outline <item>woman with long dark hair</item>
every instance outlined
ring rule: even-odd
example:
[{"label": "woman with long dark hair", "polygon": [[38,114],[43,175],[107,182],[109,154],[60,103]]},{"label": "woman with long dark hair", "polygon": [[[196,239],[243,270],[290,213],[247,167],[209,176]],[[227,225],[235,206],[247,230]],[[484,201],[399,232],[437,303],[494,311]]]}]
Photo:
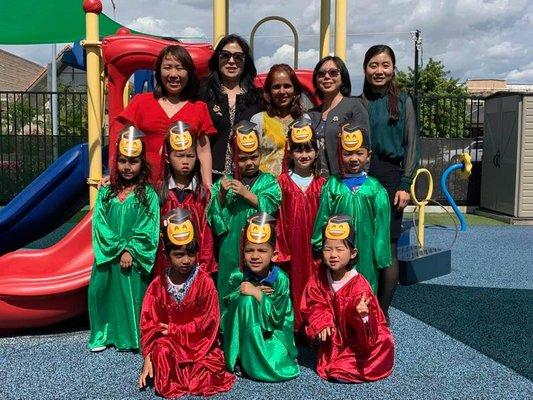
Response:
[{"label": "woman with long dark hair", "polygon": [[210,74],[200,93],[201,99],[207,103],[208,110],[218,134],[211,138],[211,151],[213,162],[213,179],[216,180],[226,173],[231,173],[232,161],[231,133],[233,125],[243,120],[248,120],[262,109],[261,91],[254,86],[254,80],[257,74],[249,46],[243,38],[234,34],[230,34],[221,39],[217,45],[208,63]]},{"label": "woman with long dark hair", "polygon": [[392,264],[390,268],[380,269],[378,296],[382,308],[388,319],[388,310],[398,281],[399,271],[397,253],[397,243],[401,233],[401,225],[404,209],[409,202],[410,194],[410,188],[419,160],[419,137],[415,112],[412,100],[407,93],[401,92],[395,80],[396,59],[393,50],[387,45],[375,45],[367,50],[363,64],[365,75],[365,79],[363,91],[363,99],[367,105],[370,122],[372,156],[369,174],[377,179],[388,192],[391,206],[391,223],[390,227],[392,258]]},{"label": "woman with long dark hair", "polygon": [[197,95],[199,88],[199,84],[194,63],[186,49],[178,45],[171,45],[164,48],[160,53],[156,61],[155,74],[156,85],[153,93],[144,93],[134,96],[130,103],[116,119],[123,124],[131,124],[146,133],[145,139],[147,158],[154,170],[153,175],[154,182],[162,179],[160,167],[161,151],[165,137],[171,125],[178,121],[187,123],[191,132],[196,138],[196,149],[200,163],[203,183],[209,187],[211,183],[211,152],[207,136],[217,133],[214,128],[205,103],[198,100]]},{"label": "woman with long dark hair", "polygon": [[348,71],[343,60],[336,56],[327,56],[320,60],[313,71],[313,82],[317,96],[322,100],[321,104],[308,112],[313,122],[313,127],[316,133],[322,165],[322,174],[339,174],[339,168],[337,156],[337,142],[341,127],[345,123],[350,122],[368,131],[368,114],[360,98],[351,98],[351,83]]},{"label": "woman with long dark hair", "polygon": [[266,111],[258,113],[251,118],[251,122],[255,123],[260,136],[261,160],[260,170],[264,172],[269,172],[276,176],[281,175],[289,126],[294,121],[303,115],[301,100],[302,88],[293,69],[288,64],[276,64],[271,67],[266,77],[263,88],[263,100]]}]

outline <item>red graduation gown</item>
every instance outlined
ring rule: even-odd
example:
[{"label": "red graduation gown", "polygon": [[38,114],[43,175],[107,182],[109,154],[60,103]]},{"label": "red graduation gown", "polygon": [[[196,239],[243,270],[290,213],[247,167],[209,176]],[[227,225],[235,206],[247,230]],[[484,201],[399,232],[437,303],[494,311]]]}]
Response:
[{"label": "red graduation gown", "polygon": [[[328,327],[334,327],[334,334],[324,342],[320,342],[317,365],[317,374],[324,379],[336,379],[341,381],[357,383],[380,380],[391,374],[394,362],[394,341],[376,297],[366,279],[360,274],[354,277],[335,293],[331,289],[327,280],[325,268],[320,268],[319,272],[310,279],[302,297],[301,310],[305,323],[305,332],[311,339],[316,339],[319,332]],[[368,322],[364,323],[362,319],[356,310],[356,306],[364,295],[371,300],[368,306],[370,312]]]},{"label": "red graduation gown", "polygon": [[313,257],[311,238],[316,215],[319,207],[322,188],[325,181],[325,177],[315,177],[304,193],[296,184],[285,171],[278,178],[282,193],[282,201],[279,214],[279,222],[277,226],[277,236],[278,262],[288,273],[290,279],[292,303],[294,308],[295,322],[294,326],[296,332],[300,329],[302,321],[299,305],[303,291],[309,279],[320,264],[320,257]]},{"label": "red graduation gown", "polygon": [[[186,209],[191,212],[194,223],[198,230],[199,245],[198,262],[202,270],[211,274],[217,271],[218,265],[215,259],[213,240],[213,235],[210,227],[207,222],[205,210],[210,199],[210,193],[208,189],[205,189],[205,195],[203,199],[200,199],[193,193],[188,194],[184,201],[180,202],[174,190],[169,190],[167,194],[167,199],[161,209],[161,216],[178,207]],[[160,239],[154,269],[154,276],[164,274],[168,265],[163,248],[162,241]]]},{"label": "red graduation gown", "polygon": [[[206,396],[230,390],[235,381],[235,376],[226,371],[224,357],[218,341],[218,333],[220,317],[217,293],[211,277],[200,269],[182,302],[178,303],[167,291],[166,275],[157,275],[148,288],[143,303],[141,315],[141,345],[143,358],[150,354],[154,368],[154,382],[156,392],[167,399],[189,394]],[[169,334],[165,336],[161,335],[160,322],[169,324]]]}]

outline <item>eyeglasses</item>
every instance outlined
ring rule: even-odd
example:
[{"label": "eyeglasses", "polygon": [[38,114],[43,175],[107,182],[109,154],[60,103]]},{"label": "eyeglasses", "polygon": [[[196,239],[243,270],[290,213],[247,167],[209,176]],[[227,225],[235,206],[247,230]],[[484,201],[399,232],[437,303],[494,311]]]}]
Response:
[{"label": "eyeglasses", "polygon": [[219,60],[225,63],[229,61],[232,57],[236,64],[237,63],[243,63],[245,60],[245,54],[241,52],[235,52],[233,53],[226,50],[222,50],[219,54]]},{"label": "eyeglasses", "polygon": [[319,78],[323,78],[327,75],[328,75],[332,78],[334,78],[338,77],[340,73],[340,69],[336,68],[331,68],[333,69],[323,70],[319,70],[317,73],[317,77]]}]

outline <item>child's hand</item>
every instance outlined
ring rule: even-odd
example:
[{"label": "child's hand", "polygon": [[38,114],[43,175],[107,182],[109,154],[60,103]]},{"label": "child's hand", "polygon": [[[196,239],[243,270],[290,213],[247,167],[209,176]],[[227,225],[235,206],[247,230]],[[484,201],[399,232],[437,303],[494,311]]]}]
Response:
[{"label": "child's hand", "polygon": [[123,269],[127,269],[131,268],[133,259],[131,255],[128,251],[124,251],[120,259],[120,264]]},{"label": "child's hand", "polygon": [[110,176],[108,175],[104,175],[97,184],[97,189],[99,190],[103,187],[105,187],[109,185],[110,183]]},{"label": "child's hand", "polygon": [[328,327],[327,327],[322,330],[322,331],[318,333],[318,339],[323,342],[324,342],[332,335],[334,328]]},{"label": "child's hand", "polygon": [[251,296],[253,296],[259,301],[262,295],[262,293],[261,289],[255,286],[252,283],[244,281],[246,282],[242,282],[240,286],[240,290],[241,294]]},{"label": "child's hand", "polygon": [[231,182],[232,182],[230,179],[229,180],[225,174],[221,179],[220,189],[220,193],[224,194],[223,195],[227,194],[227,193],[231,186]]},{"label": "child's hand", "polygon": [[370,302],[370,298],[367,298],[367,296],[365,292],[356,307],[356,310],[362,318],[363,318],[369,315],[369,310],[368,305]]},{"label": "child's hand", "polygon": [[273,292],[274,291],[272,287],[265,285],[259,285],[258,287],[265,295],[270,296]]},{"label": "child's hand", "polygon": [[244,197],[249,191],[239,180],[233,179],[230,183],[230,187],[233,191],[236,194],[242,197]]},{"label": "child's hand", "polygon": [[165,336],[167,336],[169,332],[169,325],[164,323],[159,323],[159,324],[161,330],[161,334]]},{"label": "child's hand", "polygon": [[139,380],[138,384],[141,389],[147,386],[147,378],[153,378],[154,374],[153,373],[153,365],[151,361],[150,355],[148,355],[144,360],[143,367],[142,371],[139,377]]}]

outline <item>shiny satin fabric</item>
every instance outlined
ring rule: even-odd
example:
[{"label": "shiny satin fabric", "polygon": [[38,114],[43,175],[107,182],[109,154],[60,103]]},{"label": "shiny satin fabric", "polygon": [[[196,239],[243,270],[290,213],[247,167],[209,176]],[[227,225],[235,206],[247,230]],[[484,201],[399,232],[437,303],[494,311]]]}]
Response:
[{"label": "shiny satin fabric", "polygon": [[[188,394],[206,396],[230,390],[235,382],[235,376],[225,370],[224,356],[218,341],[218,333],[220,318],[217,293],[211,277],[200,269],[182,302],[178,303],[167,291],[166,275],[156,276],[148,288],[142,307],[141,320],[141,333],[142,353],[144,357],[150,354],[154,368],[154,385],[157,393],[166,398],[180,397]],[[169,324],[169,334],[165,337],[161,332],[160,323]]]},{"label": "shiny satin fabric", "polygon": [[275,290],[270,296],[263,295],[258,302],[255,297],[241,294],[239,288],[244,278],[240,270],[232,274],[229,280],[231,292],[224,299],[227,305],[227,310],[223,315],[224,337],[224,350],[226,357],[227,369],[234,372],[237,362],[240,362],[244,373],[252,379],[265,382],[278,382],[285,381],[295,378],[300,374],[299,367],[296,362],[297,350],[295,345],[293,329],[294,320],[289,288],[289,279],[285,272],[280,270],[276,280],[271,287]]},{"label": "shiny satin fabric", "polygon": [[275,215],[281,202],[281,190],[275,177],[268,173],[260,173],[250,189],[258,198],[258,205],[257,209],[253,207],[243,198],[232,191],[228,192],[225,204],[223,208],[217,198],[220,191],[220,180],[213,185],[211,199],[207,211],[207,219],[213,231],[219,238],[219,262],[217,278],[217,289],[219,294],[221,313],[225,312],[222,298],[229,293],[229,278],[232,273],[239,270],[241,232],[249,217],[259,211],[265,212],[271,215]]},{"label": "shiny satin fabric", "polygon": [[260,142],[261,156],[260,170],[264,172],[269,172],[276,176],[281,174],[287,139],[288,126],[293,120],[291,118],[282,122],[278,117],[271,117],[265,112],[261,113],[263,132],[260,132]]},{"label": "shiny satin fabric", "polygon": [[386,191],[375,178],[368,177],[365,182],[357,191],[353,191],[337,176],[331,176],[323,187],[321,201],[313,231],[312,244],[316,249],[321,249],[323,244],[323,230],[330,216],[334,214],[344,214],[352,216],[357,238],[358,260],[356,266],[357,271],[367,279],[376,294],[378,287],[378,268],[388,268],[391,264],[390,229],[390,210],[389,199]]},{"label": "shiny satin fabric", "polygon": [[[357,383],[375,381],[385,378],[391,374],[394,366],[394,341],[376,297],[373,293],[370,286],[364,277],[360,273],[345,284],[340,290],[334,293],[328,283],[324,266],[309,282],[302,297],[301,309],[305,324],[305,331],[310,339],[317,339],[317,334],[327,327],[334,328],[333,334],[324,342],[320,342],[317,364],[317,374],[324,379],[333,379],[345,382]],[[364,295],[370,300],[368,306],[370,314],[366,324],[355,308]]]},{"label": "shiny satin fabric", "polygon": [[[150,279],[150,274],[154,263],[159,229],[159,205],[156,191],[150,186],[146,186],[148,209],[142,206],[132,191],[122,203],[116,196],[107,202],[103,201],[110,187],[100,189],[93,215],[93,248],[95,259],[88,291],[88,306],[91,329],[89,348],[113,345],[119,350],[139,349],[139,315],[143,297]],[[121,255],[126,249],[133,258],[133,266],[125,271],[119,264]]]},{"label": "shiny satin fabric", "polygon": [[319,256],[314,257],[311,245],[311,237],[314,223],[320,202],[320,197],[325,178],[321,177],[315,177],[304,193],[290,177],[288,173],[284,173],[277,178],[282,192],[282,200],[277,227],[277,243],[278,257],[277,261],[288,273],[290,280],[291,296],[294,309],[295,321],[295,331],[299,330],[301,325],[300,304],[301,296],[309,278],[316,270],[321,261]]},{"label": "shiny satin fabric", "polygon": [[[178,207],[186,209],[190,211],[197,230],[197,234],[199,241],[199,249],[197,261],[204,272],[213,273],[217,271],[218,267],[215,257],[213,238],[213,234],[210,227],[207,222],[206,214],[206,210],[210,197],[209,189],[205,188],[205,197],[202,199],[197,198],[196,194],[192,192],[188,193],[185,199],[180,202],[176,193],[173,189],[167,191],[167,198],[161,210],[161,216]],[[163,249],[163,243],[160,239],[154,270],[154,277],[165,273],[168,264]]]}]

